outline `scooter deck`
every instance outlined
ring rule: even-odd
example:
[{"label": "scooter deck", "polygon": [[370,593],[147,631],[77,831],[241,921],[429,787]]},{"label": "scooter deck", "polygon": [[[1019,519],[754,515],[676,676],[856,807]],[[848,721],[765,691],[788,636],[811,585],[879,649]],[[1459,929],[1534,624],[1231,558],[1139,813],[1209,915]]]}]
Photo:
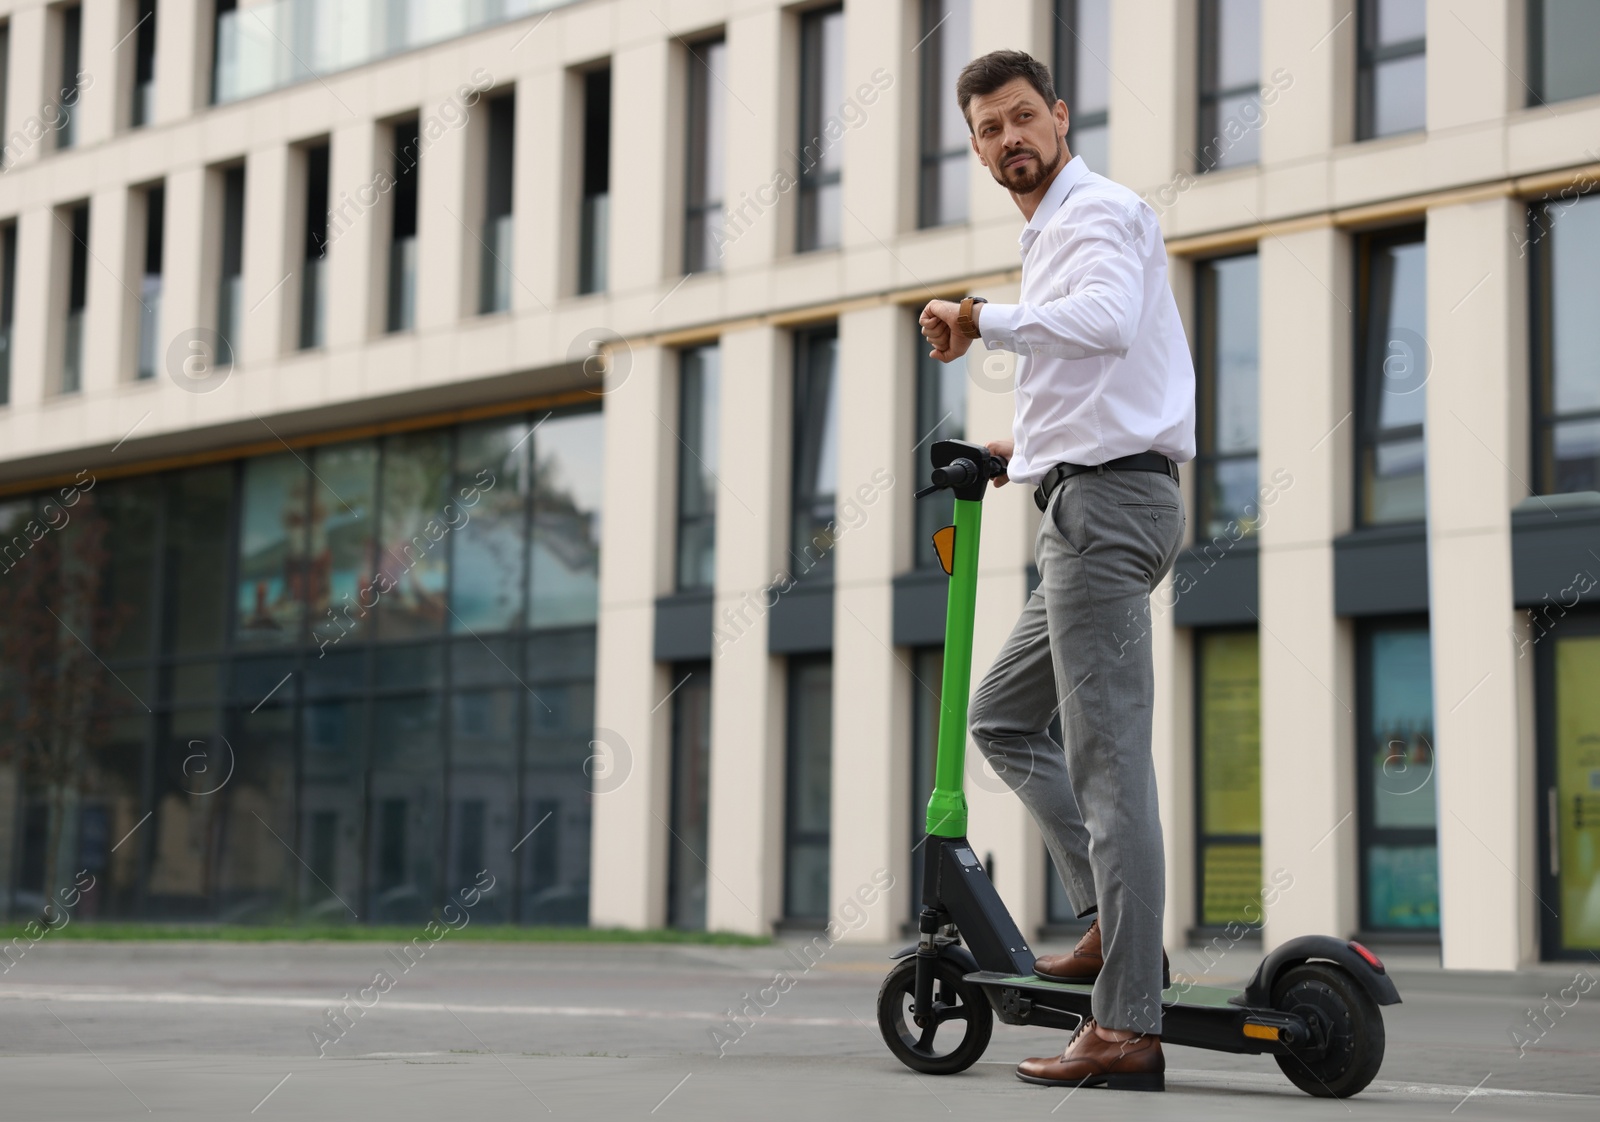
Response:
[{"label": "scooter deck", "polygon": [[[1229,1003],[1242,991],[1223,987],[1179,984],[1162,990],[1162,1002],[1164,1007],[1179,1005],[1213,1008],[1237,1009],[1238,1005]],[[1032,975],[1007,975],[994,972],[981,971],[966,976],[966,980],[984,984],[1007,984],[1023,988],[1077,995],[1084,999],[1092,996],[1093,985],[1067,983]]]},{"label": "scooter deck", "polygon": [[[1309,1042],[1310,1034],[1305,1020],[1294,1014],[1233,1003],[1240,991],[1215,986],[1177,985],[1162,992],[1162,1041],[1168,1043],[1245,1054],[1284,1054]],[[1037,976],[978,970],[965,976],[965,981],[981,987],[999,1019],[1004,1023],[1068,1029],[1076,1028],[1079,1019],[1091,1015],[1093,986],[1051,981]]]}]

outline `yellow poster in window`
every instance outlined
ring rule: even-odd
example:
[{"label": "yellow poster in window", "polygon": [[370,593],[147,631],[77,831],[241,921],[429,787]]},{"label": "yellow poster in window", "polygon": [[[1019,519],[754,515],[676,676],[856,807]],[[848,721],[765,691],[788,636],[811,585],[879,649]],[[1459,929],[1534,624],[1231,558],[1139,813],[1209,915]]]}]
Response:
[{"label": "yellow poster in window", "polygon": [[1228,632],[1205,636],[1202,655],[1201,730],[1202,833],[1206,835],[1258,835],[1261,828],[1260,766],[1260,686],[1259,639],[1256,632]]},{"label": "yellow poster in window", "polygon": [[1556,764],[1559,882],[1560,886],[1562,946],[1568,950],[1600,950],[1600,635],[1559,639],[1555,654]]}]

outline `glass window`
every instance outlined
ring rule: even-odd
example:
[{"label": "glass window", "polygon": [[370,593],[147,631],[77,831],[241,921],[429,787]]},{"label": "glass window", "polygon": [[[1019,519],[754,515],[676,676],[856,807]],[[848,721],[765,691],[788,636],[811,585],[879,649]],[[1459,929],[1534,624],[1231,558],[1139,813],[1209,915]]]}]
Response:
[{"label": "glass window", "polygon": [[222,214],[219,282],[216,319],[219,342],[216,360],[219,366],[230,365],[234,360],[237,337],[243,323],[243,281],[242,264],[244,215],[245,167],[239,165],[226,169],[222,174]]},{"label": "glass window", "polygon": [[1535,487],[1540,494],[1600,490],[1600,319],[1593,312],[1600,293],[1600,194],[1592,193],[1579,199],[1536,205],[1530,209],[1530,242],[1532,249],[1532,281],[1536,310],[1533,326],[1535,449]]},{"label": "glass window", "polygon": [[[297,878],[298,861],[263,825],[263,821],[285,841],[293,842],[295,811],[294,713],[291,694],[276,696],[252,712],[249,705],[235,712],[228,741],[205,745],[206,759],[191,763],[187,786],[197,804],[209,799],[227,776],[228,798],[214,801],[212,827],[217,838],[216,888],[210,905],[218,918],[228,922],[270,924],[283,923],[291,917],[293,886]],[[202,745],[188,744],[191,755],[201,751]]]},{"label": "glass window", "polygon": [[115,562],[107,567],[105,576],[108,609],[112,617],[113,637],[108,649],[109,660],[142,659],[150,657],[155,623],[156,533],[160,509],[160,490],[157,479],[146,477],[135,479],[97,483],[91,498],[107,520],[106,552]]},{"label": "glass window", "polygon": [[61,54],[58,88],[51,99],[57,106],[61,117],[57,125],[56,144],[57,149],[68,149],[75,145],[77,137],[77,116],[82,38],[82,5],[74,4],[58,9]]},{"label": "glass window", "polygon": [[715,522],[718,457],[718,420],[720,349],[715,343],[682,351],[680,358],[680,382],[678,468],[678,532],[677,587],[681,590],[713,587],[715,580]]},{"label": "glass window", "polygon": [[445,517],[451,472],[450,433],[438,430],[389,436],[383,442],[379,569],[379,627],[383,638],[440,634],[445,621],[449,547],[441,544],[450,531]]},{"label": "glass window", "polygon": [[463,427],[459,434],[455,483],[450,501],[457,509],[458,526],[452,531],[452,603],[450,629],[456,632],[502,631],[519,625],[523,613],[524,548],[527,537],[527,503],[530,487],[530,427],[525,420],[496,421]]},{"label": "glass window", "polygon": [[842,7],[804,13],[801,18],[800,105],[799,229],[796,247],[801,251],[837,247],[840,241],[842,130],[834,136],[826,135],[830,119],[838,113],[844,100],[843,65],[844,41],[844,16]]},{"label": "glass window", "polygon": [[526,705],[529,730],[525,743],[524,815],[519,828],[522,896],[521,918],[524,923],[587,924],[589,920],[589,870],[591,807],[598,785],[588,762],[593,753],[594,667],[593,631],[579,643],[571,631],[529,639],[527,677],[533,691]]},{"label": "glass window", "polygon": [[604,451],[604,416],[597,410],[553,416],[536,424],[532,486],[533,521],[530,546],[529,628],[550,628],[594,623],[597,617]]},{"label": "glass window", "polygon": [[11,378],[13,330],[15,317],[15,292],[17,249],[17,224],[12,222],[0,227],[0,405],[8,404]]},{"label": "glass window", "polygon": [[918,63],[921,88],[919,210],[918,226],[924,228],[966,221],[968,210],[970,131],[956,98],[956,80],[971,56],[970,0],[922,0],[920,40],[914,49],[921,56]]},{"label": "glass window", "polygon": [[831,572],[837,475],[838,394],[837,381],[837,326],[832,324],[796,332],[794,370],[794,419],[792,492],[792,535],[790,548],[796,579],[815,569],[824,574]]},{"label": "glass window", "polygon": [[301,871],[300,900],[302,917],[311,922],[326,923],[356,920],[364,864],[361,846],[365,805],[364,704],[355,700],[328,700],[306,705],[302,711],[303,748],[300,805],[302,852],[307,864]]},{"label": "glass window", "polygon": [[726,68],[726,44],[721,38],[689,45],[686,218],[684,271],[691,273],[720,268],[723,242],[723,224]]},{"label": "glass window", "polygon": [[369,778],[370,829],[369,834],[370,887],[366,916],[372,922],[425,922],[438,892],[438,865],[442,847],[444,773],[443,748],[440,739],[440,701],[436,694],[378,699],[373,705],[372,763]]},{"label": "glass window", "polygon": [[1260,52],[1260,0],[1202,0],[1200,10],[1199,114],[1197,172],[1254,164],[1259,160],[1259,127],[1262,120],[1259,96]]},{"label": "glass window", "polygon": [[[912,450],[912,477],[919,488],[927,484],[931,467],[928,451],[935,442],[946,439],[962,439],[965,431],[967,372],[965,363],[941,363],[929,357],[928,347],[919,332],[915,337],[917,361],[916,444]],[[943,490],[915,502],[915,537],[912,554],[914,568],[939,568],[939,561],[931,542],[933,534],[940,528],[952,524],[954,515],[954,497],[952,491]]]},{"label": "glass window", "polygon": [[1257,631],[1196,632],[1197,822],[1199,924],[1206,926],[1261,922],[1261,915],[1260,658]]},{"label": "glass window", "polygon": [[245,460],[239,528],[237,591],[235,605],[235,638],[240,645],[278,645],[300,643],[309,572],[306,539],[309,477],[304,462],[291,452]]},{"label": "glass window", "polygon": [[303,244],[300,301],[299,346],[303,349],[319,347],[326,342],[326,265],[328,234],[330,146],[323,142],[304,151],[306,186],[305,236]]},{"label": "glass window", "polygon": [[[1198,538],[1226,537],[1231,541],[1255,533],[1260,514],[1257,499],[1258,474],[1259,306],[1257,254],[1253,253],[1201,262],[1196,267],[1199,330],[1196,334],[1197,364],[1197,454]],[[1230,533],[1228,524],[1236,522],[1238,530]]]},{"label": "glass window", "polygon": [[584,139],[579,257],[579,294],[603,292],[607,286],[607,263],[609,252],[609,179],[611,132],[611,70],[607,67],[587,72],[583,77],[584,103]]},{"label": "glass window", "polygon": [[1600,638],[1592,616],[1577,634],[1557,634],[1541,674],[1553,690],[1553,700],[1541,706],[1546,732],[1546,823],[1545,864],[1553,884],[1560,919],[1544,914],[1540,920],[1557,927],[1558,937],[1546,936],[1546,944],[1559,954],[1600,951],[1600,912],[1593,903],[1600,880],[1600,694],[1594,687],[1600,680]]},{"label": "glass window", "polygon": [[515,139],[515,96],[509,94],[487,101],[487,137],[484,226],[480,276],[479,311],[484,314],[510,310],[511,293],[513,250],[513,219]]},{"label": "glass window", "polygon": [[180,655],[209,653],[222,649],[228,598],[225,580],[229,567],[229,531],[234,479],[233,464],[182,471],[171,479],[167,496],[164,539],[166,555],[164,601],[170,614],[169,653]]},{"label": "glass window", "polygon": [[787,918],[824,919],[830,913],[829,872],[831,785],[832,662],[829,656],[790,659],[788,673],[788,731],[786,801],[784,913]]},{"label": "glass window", "polygon": [[1363,627],[1359,657],[1362,664],[1360,730],[1361,855],[1363,927],[1368,930],[1437,929],[1439,920],[1436,826],[1437,822],[1437,789],[1433,743],[1430,640],[1427,624],[1401,625],[1384,623]]},{"label": "glass window", "polygon": [[133,32],[135,43],[135,62],[129,124],[134,127],[146,126],[154,120],[155,94],[156,0],[138,0]]},{"label": "glass window", "polygon": [[1600,40],[1600,6],[1589,0],[1527,0],[1529,68],[1531,85],[1530,104],[1541,104],[1600,93],[1600,54],[1594,47]]},{"label": "glass window", "polygon": [[1424,128],[1426,123],[1426,57],[1425,18],[1426,0],[1360,0],[1359,19],[1358,139],[1371,139]]},{"label": "glass window", "polygon": [[[449,847],[444,898],[463,907],[462,891],[478,889],[482,894],[469,911],[474,922],[507,922],[514,893],[506,856],[516,843],[517,803],[515,783],[506,781],[516,775],[522,689],[493,689],[456,692],[452,704],[448,791],[450,800]],[[480,875],[486,871],[494,878],[494,888],[482,893]]]},{"label": "glass window", "polygon": [[1365,525],[1420,521],[1426,516],[1424,419],[1425,389],[1431,358],[1426,339],[1426,249],[1421,229],[1362,237],[1358,242],[1358,363],[1356,392],[1358,475],[1358,521]]},{"label": "glass window", "polygon": [[709,663],[674,665],[672,773],[672,833],[669,866],[668,923],[675,928],[704,931],[707,921],[707,906],[711,708],[711,667]]},{"label": "glass window", "polygon": [[68,298],[62,345],[61,393],[76,393],[82,386],[86,323],[85,319],[89,255],[88,239],[90,234],[89,207],[87,203],[71,207],[66,217],[69,239],[67,247],[69,271]]},{"label": "glass window", "polygon": [[371,613],[378,601],[374,547],[378,453],[376,441],[319,446],[311,454],[313,477],[310,494],[307,595],[311,620],[311,638],[319,644],[318,659],[325,657],[326,648],[351,636],[372,634]]},{"label": "glass window", "polygon": [[1070,128],[1067,145],[1074,156],[1082,156],[1090,169],[1105,175],[1109,167],[1108,119],[1110,75],[1109,66],[1109,0],[1055,0],[1055,82],[1058,94],[1068,104]]},{"label": "glass window", "polygon": [[394,186],[392,195],[386,314],[386,331],[411,330],[415,326],[416,296],[418,189],[419,180],[418,165],[421,153],[419,119],[411,118],[394,124],[392,133]]},{"label": "glass window", "polygon": [[142,381],[156,377],[161,356],[160,329],[160,315],[163,291],[164,210],[164,185],[156,185],[143,192],[144,209],[144,230],[143,269],[140,285],[136,377]]}]

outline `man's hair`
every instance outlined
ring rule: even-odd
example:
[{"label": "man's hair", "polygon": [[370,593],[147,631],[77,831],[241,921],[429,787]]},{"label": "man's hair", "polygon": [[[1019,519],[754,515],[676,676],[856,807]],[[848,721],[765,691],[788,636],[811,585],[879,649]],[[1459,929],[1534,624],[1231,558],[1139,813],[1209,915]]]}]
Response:
[{"label": "man's hair", "polygon": [[1018,77],[1026,79],[1041,96],[1047,108],[1052,108],[1058,99],[1049,68],[1025,52],[1007,49],[994,51],[969,62],[960,73],[956,85],[959,106],[971,129],[969,106],[973,97],[993,93]]}]

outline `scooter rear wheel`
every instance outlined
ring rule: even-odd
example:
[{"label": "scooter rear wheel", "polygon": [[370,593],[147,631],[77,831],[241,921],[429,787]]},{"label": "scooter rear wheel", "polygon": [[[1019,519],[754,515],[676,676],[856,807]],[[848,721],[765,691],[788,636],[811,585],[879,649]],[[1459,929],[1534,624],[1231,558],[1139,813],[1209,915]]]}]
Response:
[{"label": "scooter rear wheel", "polygon": [[[965,967],[946,955],[935,960],[934,1005],[932,1016],[919,1025],[913,1015],[917,957],[913,956],[899,961],[886,977],[880,989],[876,1015],[885,1042],[894,1056],[911,1069],[926,1074],[942,1075],[960,1073],[978,1060],[987,1048],[993,1029],[993,1012],[982,990],[963,981]],[[960,1040],[953,1040],[954,1032],[961,1031]]]},{"label": "scooter rear wheel", "polygon": [[1317,1046],[1274,1057],[1285,1075],[1299,1088],[1312,1096],[1343,1098],[1355,1095],[1368,1085],[1379,1071],[1385,1051],[1385,1033],[1381,1013],[1373,998],[1343,969],[1327,963],[1308,962],[1291,968],[1274,982],[1273,1007],[1279,1011],[1295,1013],[1305,1018],[1320,1039]]}]

